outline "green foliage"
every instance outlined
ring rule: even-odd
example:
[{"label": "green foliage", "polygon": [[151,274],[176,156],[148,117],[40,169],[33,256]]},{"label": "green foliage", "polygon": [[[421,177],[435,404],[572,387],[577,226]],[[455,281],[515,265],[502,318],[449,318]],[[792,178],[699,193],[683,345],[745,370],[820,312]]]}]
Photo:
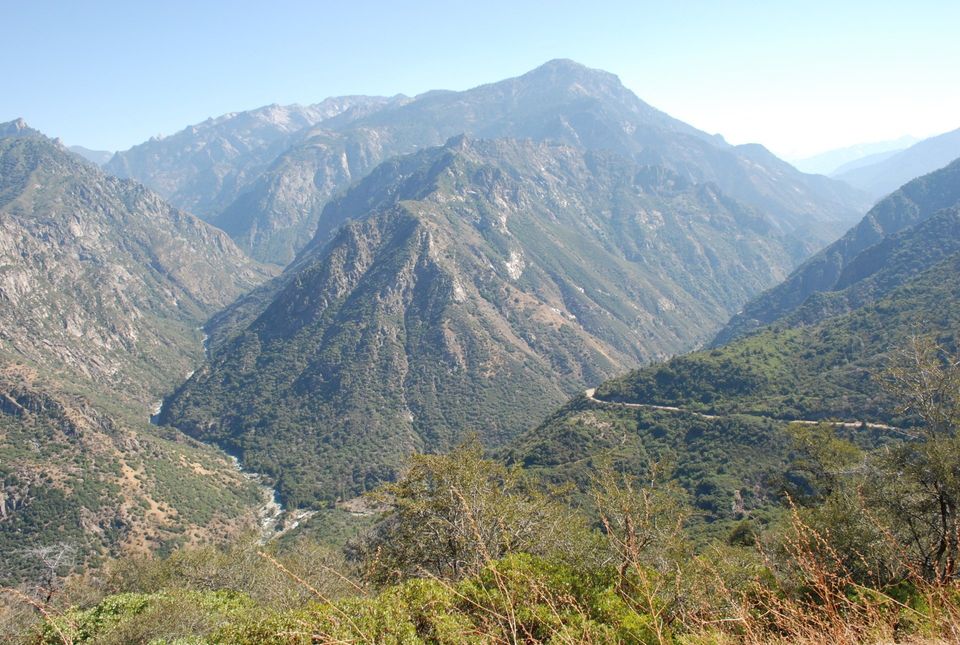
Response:
[{"label": "green foliage", "polygon": [[672,642],[671,633],[655,626],[655,620],[624,596],[615,571],[610,568],[587,571],[556,561],[516,553],[492,563],[458,583],[417,579],[393,586],[374,596],[342,599],[334,602],[313,603],[295,610],[265,611],[254,606],[244,596],[229,592],[200,592],[184,591],[113,595],[88,610],[70,612],[44,628],[42,642],[59,643],[57,629],[77,643],[93,642],[104,643],[181,639],[235,644],[312,642],[427,643],[550,642]]},{"label": "green foliage", "polygon": [[[960,593],[950,572],[931,575],[910,567],[914,545],[889,540],[899,535],[896,520],[878,525],[874,515],[888,504],[850,464],[860,453],[845,444],[833,444],[843,456],[836,456],[824,427],[807,427],[793,433],[803,452],[824,472],[836,476],[833,488],[807,508],[793,510],[789,522],[771,532],[744,519],[722,543],[703,545],[698,555],[684,526],[689,516],[681,489],[654,466],[641,479],[602,463],[592,475],[591,494],[599,527],[587,552],[574,556],[570,548],[585,544],[576,511],[567,508],[562,516],[542,513],[544,496],[520,470],[485,460],[477,443],[462,446],[449,455],[418,457],[405,477],[381,492],[394,508],[368,538],[367,547],[352,551],[368,571],[381,569],[376,592],[348,580],[352,572],[328,552],[300,542],[291,549],[262,554],[251,541],[224,551],[213,549],[185,551],[163,560],[125,562],[98,584],[109,596],[73,608],[41,624],[41,642],[136,642],[299,643],[326,642],[405,643],[573,642],[700,643],[832,642],[869,643],[924,637],[934,639],[953,633],[960,621]],[[912,474],[897,486],[911,485]]]},{"label": "green foliage", "polygon": [[176,589],[196,591],[230,590],[247,596],[262,606],[280,609],[302,604],[318,592],[331,599],[353,593],[356,589],[345,580],[354,574],[354,568],[346,562],[339,551],[315,542],[303,540],[281,544],[262,545],[255,534],[246,534],[224,546],[211,546],[180,549],[166,557],[148,556],[132,556],[113,561],[95,576],[100,588],[110,593],[140,592],[153,593]]},{"label": "green foliage", "polygon": [[97,565],[104,557],[117,555],[132,543],[155,549],[170,549],[193,536],[201,540],[218,527],[227,534],[249,520],[253,508],[260,502],[257,488],[233,470],[232,465],[214,450],[178,434],[146,429],[143,421],[132,428],[97,410],[84,398],[41,389],[27,380],[0,376],[0,398],[8,408],[0,413],[0,554],[0,586],[27,581],[47,583],[48,572],[37,550],[62,546],[71,552],[71,557],[60,564],[57,575],[66,575],[76,568]]},{"label": "green foliage", "polygon": [[864,458],[861,450],[853,443],[839,436],[835,428],[827,423],[815,424],[791,424],[787,430],[797,451],[786,474],[785,481],[786,492],[793,500],[802,502],[809,498],[821,499],[831,494],[839,486],[842,474],[856,468]]},{"label": "green foliage", "polygon": [[[919,334],[931,334],[948,345],[960,332],[960,213],[953,207],[937,211],[955,190],[950,180],[960,167],[955,164],[948,174],[926,178],[912,195],[925,203],[922,217],[914,218],[908,202],[890,202],[883,216],[904,229],[896,235],[862,241],[828,291],[791,305],[776,323],[722,346],[683,355],[605,382],[596,389],[595,397],[609,404],[578,398],[502,450],[506,460],[533,468],[552,482],[573,481],[585,491],[589,470],[601,458],[613,458],[625,472],[642,473],[650,461],[674,463],[674,477],[693,498],[695,531],[705,537],[725,537],[746,515],[763,525],[776,517],[783,491],[802,504],[810,497],[822,499],[837,487],[842,471],[863,470],[863,452],[899,443],[924,422],[915,397],[889,391],[877,377],[897,352]],[[859,425],[860,420],[906,428],[907,434],[882,427]],[[869,216],[857,235],[871,232]],[[643,405],[671,406],[680,410],[656,410]],[[813,420],[828,423],[820,427],[809,425]]]},{"label": "green foliage", "polygon": [[960,556],[958,505],[960,499],[960,438],[956,437],[960,421],[960,357],[954,356],[928,338],[914,338],[898,353],[898,359],[884,373],[882,383],[898,403],[899,410],[913,410],[922,421],[912,439],[861,456],[859,451],[828,436],[825,429],[800,431],[796,435],[820,496],[802,501],[812,507],[804,512],[804,520],[828,542],[831,555],[857,581],[888,585],[909,579],[940,580],[953,579]]},{"label": "green foliage", "polygon": [[[94,412],[84,398],[6,388],[0,392],[0,480],[4,513],[0,525],[5,583],[29,578],[49,588],[46,597],[21,595],[46,617],[36,635],[45,642],[323,642],[639,642],[890,641],[912,636],[955,636],[960,617],[957,586],[960,492],[960,362],[936,342],[912,344],[909,360],[873,379],[895,347],[919,332],[933,332],[943,342],[960,331],[960,255],[953,246],[957,212],[945,211],[845,264],[833,290],[811,298],[769,327],[724,347],[693,353],[604,384],[593,401],[582,396],[501,452],[508,465],[483,459],[479,443],[468,443],[445,455],[406,456],[415,450],[447,448],[471,427],[486,429],[485,440],[500,444],[534,411],[600,373],[630,353],[628,318],[641,304],[649,313],[660,288],[681,286],[685,298],[729,304],[737,294],[710,294],[655,272],[632,284],[624,280],[650,243],[683,249],[681,230],[668,221],[661,240],[610,247],[575,228],[584,208],[539,208],[517,167],[530,149],[492,144],[502,159],[473,159],[462,141],[405,161],[424,176],[381,177],[375,191],[343,198],[384,200],[374,220],[346,227],[338,240],[281,285],[283,292],[179,393],[170,410],[191,432],[243,452],[247,464],[274,475],[288,503],[321,505],[399,477],[376,494],[389,512],[348,550],[358,571],[334,552],[291,537],[262,551],[252,539],[229,548],[173,549],[198,536],[198,525],[226,523],[249,507],[248,490],[231,494],[221,459],[166,428],[147,435]],[[621,241],[641,239],[645,230],[630,214],[659,203],[702,207],[702,196],[669,173],[646,171],[627,179],[616,159],[543,149],[533,151],[565,168],[582,162],[611,188],[595,227]],[[88,564],[118,548],[138,529],[144,544],[170,557],[125,561],[101,573],[77,602],[53,583],[71,569],[73,549]],[[578,324],[544,322],[523,308],[530,298],[575,316]],[[889,421],[910,428],[905,436],[863,426],[838,429],[829,418]],[[531,265],[519,276],[497,277],[517,238]],[[782,489],[797,493],[788,520],[769,530]],[[750,215],[726,205],[696,225]],[[16,552],[16,541],[23,535],[43,548]],[[340,537],[354,525],[344,522],[325,531]],[[668,478],[648,475],[655,463],[667,466]],[[338,518],[343,509],[325,509],[313,519]],[[608,259],[588,270],[578,256]],[[634,190],[641,178],[655,199]],[[17,170],[15,193],[29,184]],[[552,216],[543,227],[531,212]],[[510,229],[496,219],[509,210]]]},{"label": "green foliage", "polygon": [[474,439],[448,454],[415,456],[404,478],[377,491],[379,498],[390,505],[390,510],[359,545],[359,556],[365,560],[368,577],[380,585],[416,576],[438,577],[455,580],[474,574],[487,563],[511,552],[563,555],[572,560],[581,559],[592,546],[586,528],[555,491],[545,493],[531,477],[517,467],[509,468],[499,463],[483,459],[480,444]]},{"label": "green foliage", "polygon": [[865,419],[903,424],[914,423],[870,375],[879,373],[895,349],[906,345],[913,336],[932,333],[948,338],[960,332],[960,311],[955,305],[960,289],[960,253],[912,277],[909,281],[856,310],[806,326],[774,326],[720,348],[692,353],[603,384],[596,392],[599,399],[667,404],[720,414],[741,413],[788,419]]},{"label": "green foliage", "polygon": [[742,520],[734,526],[727,539],[727,543],[732,546],[750,547],[755,546],[757,539],[757,530],[754,524],[749,520]]},{"label": "green foliage", "polygon": [[276,541],[281,545],[293,544],[302,539],[319,544],[327,545],[332,548],[342,548],[356,539],[371,528],[378,518],[378,513],[373,510],[362,509],[355,511],[351,511],[344,508],[319,509],[308,517],[299,521],[299,525],[295,530],[282,534]]},{"label": "green foliage", "polygon": [[672,481],[683,490],[691,506],[690,529],[703,538],[724,537],[736,522],[748,515],[764,525],[777,513],[783,469],[792,449],[788,436],[776,421],[746,416],[734,416],[710,420],[666,411],[600,406],[578,398],[536,429],[526,434],[501,455],[510,463],[518,463],[555,485],[574,483],[584,504],[592,504],[589,494],[598,465],[609,462],[619,471],[642,477],[647,474],[651,463],[660,463]]},{"label": "green foliage", "polygon": [[111,596],[89,609],[69,612],[44,626],[39,636],[39,642],[59,645],[64,642],[109,644],[122,645],[135,642],[180,643],[199,642],[224,624],[253,613],[254,607],[249,598],[229,591],[217,591],[199,592],[178,590],[150,594],[128,593]]}]

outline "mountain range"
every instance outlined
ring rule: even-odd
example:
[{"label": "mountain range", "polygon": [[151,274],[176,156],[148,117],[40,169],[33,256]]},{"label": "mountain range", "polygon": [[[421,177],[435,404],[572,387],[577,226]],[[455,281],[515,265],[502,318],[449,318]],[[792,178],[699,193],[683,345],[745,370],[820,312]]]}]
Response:
[{"label": "mountain range", "polygon": [[[284,501],[299,504],[351,495],[392,475],[412,451],[447,449],[472,431],[492,445],[504,442],[585,385],[700,342],[745,299],[790,270],[791,243],[768,218],[724,195],[715,185],[693,183],[667,169],[641,165],[613,153],[589,152],[563,145],[508,140],[476,141],[460,136],[445,144],[387,162],[324,209],[316,237],[278,280],[236,305],[240,320],[229,320],[234,337],[214,343],[212,360],[165,404],[162,421],[242,454],[246,466],[277,478]],[[222,338],[215,320],[210,335]]]},{"label": "mountain range", "polygon": [[873,163],[858,165],[851,168],[840,168],[832,176],[865,192],[875,199],[882,198],[914,178],[942,168],[960,156],[960,128],[940,135],[928,138],[892,155],[875,159]]},{"label": "mountain range", "polygon": [[129,399],[149,403],[187,371],[197,357],[197,328],[209,315],[269,277],[272,271],[248,259],[225,234],[184,212],[172,208],[142,186],[108,176],[41,135],[0,139],[0,161],[3,171],[0,187],[0,299],[5,304],[0,314],[0,349],[49,370],[66,370],[123,391]]},{"label": "mountain range", "polygon": [[168,137],[156,138],[125,151],[117,152],[104,168],[116,176],[136,179],[149,186],[170,202],[207,220],[212,219],[244,192],[257,177],[268,168],[274,159],[297,141],[300,132],[334,116],[340,115],[344,119],[357,116],[391,101],[385,98],[354,96],[331,98],[313,105],[271,105],[253,110],[226,114],[189,127]]},{"label": "mountain range", "polygon": [[[444,143],[448,138],[462,134],[478,138],[526,138],[563,143],[584,149],[615,152],[644,165],[661,165],[696,183],[713,182],[731,197],[770,214],[772,221],[785,232],[795,234],[797,247],[809,253],[830,241],[858,217],[867,205],[866,197],[842,183],[800,173],[758,145],[733,146],[671,117],[642,102],[613,75],[564,60],[554,60],[522,76],[460,92],[434,91],[417,97],[329,99],[340,111],[327,110],[307,118],[293,119],[298,109],[274,107],[222,117],[117,154],[106,168],[112,172],[136,178],[184,208],[191,209],[229,233],[239,245],[260,260],[285,265],[312,238],[325,203],[338,192],[358,180],[387,158]],[[257,125],[238,127],[250,120]],[[295,133],[295,127],[313,121]]]},{"label": "mountain range", "polygon": [[[635,470],[648,458],[678,458],[677,475],[709,522],[767,507],[791,455],[784,420],[868,415],[873,420],[906,426],[868,376],[911,328],[955,330],[958,163],[905,185],[878,204],[840,240],[826,246],[864,214],[870,199],[843,182],[799,172],[758,145],[733,146],[648,106],[610,74],[558,59],[516,78],[459,92],[437,91],[409,97],[337,97],[310,106],[272,106],[232,113],[115,154],[102,170],[20,120],[0,125],[0,552],[0,585],[38,576],[36,559],[19,545],[75,548],[77,564],[92,565],[122,552],[168,552],[182,545],[221,540],[257,523],[257,511],[274,501],[236,467],[267,476],[287,508],[328,508],[398,477],[412,453],[445,451],[475,433],[492,453],[553,479],[583,483],[588,465],[610,453]],[[683,410],[648,409],[648,402]]]},{"label": "mountain range", "polygon": [[879,142],[858,144],[827,151],[805,158],[789,160],[795,167],[804,172],[829,176],[833,176],[860,166],[869,165],[890,157],[916,143],[920,140],[911,136],[904,136],[897,139]]}]

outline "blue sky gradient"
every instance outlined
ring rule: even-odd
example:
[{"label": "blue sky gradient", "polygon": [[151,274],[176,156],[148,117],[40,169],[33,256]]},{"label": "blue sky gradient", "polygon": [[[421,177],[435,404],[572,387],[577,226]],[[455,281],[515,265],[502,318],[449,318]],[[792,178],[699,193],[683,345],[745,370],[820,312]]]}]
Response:
[{"label": "blue sky gradient", "polygon": [[498,1],[350,2],[84,1],[0,2],[7,57],[0,94],[0,122],[22,116],[33,126],[66,142],[99,149],[120,150],[158,134],[168,134],[209,117],[271,103],[310,103],[341,94],[416,94],[433,88],[462,89],[520,74],[552,58],[568,58],[618,74],[625,85],[651,104],[710,133],[718,132],[734,143],[760,142],[784,157],[801,156],[856,143],[896,138],[905,134],[926,136],[960,127],[960,1],[747,2],[694,0],[650,2],[504,2]]}]

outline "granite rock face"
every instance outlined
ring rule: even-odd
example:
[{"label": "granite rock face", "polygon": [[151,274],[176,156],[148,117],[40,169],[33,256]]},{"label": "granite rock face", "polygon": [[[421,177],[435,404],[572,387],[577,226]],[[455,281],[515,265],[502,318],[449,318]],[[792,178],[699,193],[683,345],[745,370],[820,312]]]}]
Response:
[{"label": "granite rock face", "polygon": [[388,98],[362,97],[334,97],[314,105],[266,106],[253,110],[228,114],[196,124],[167,137],[153,139],[128,150],[119,152],[105,165],[106,171],[120,177],[135,179],[154,190],[172,204],[208,220],[219,213],[237,198],[269,165],[277,156],[293,145],[299,132],[334,116],[359,116],[386,103]]},{"label": "granite rock face", "polygon": [[135,183],[110,177],[43,136],[0,139],[0,344],[0,349],[35,365],[69,371],[85,379],[123,389],[128,398],[150,404],[177,381],[201,355],[197,328],[209,315],[271,276],[271,271],[246,257],[227,235],[193,216],[169,206],[158,195]]}]

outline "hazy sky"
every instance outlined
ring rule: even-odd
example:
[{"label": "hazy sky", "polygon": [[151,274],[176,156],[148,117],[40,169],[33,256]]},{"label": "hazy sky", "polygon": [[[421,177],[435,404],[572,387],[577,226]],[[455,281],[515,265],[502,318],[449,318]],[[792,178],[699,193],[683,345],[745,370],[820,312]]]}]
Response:
[{"label": "hazy sky", "polygon": [[102,149],[124,149],[159,133],[168,134],[211,116],[272,103],[310,103],[338,94],[416,94],[433,88],[462,89],[520,74],[552,58],[568,58],[618,74],[625,85],[651,104],[706,131],[722,133],[732,143],[760,142],[782,156],[800,156],[851,144],[915,135],[924,136],[960,128],[960,4],[957,0],[713,1],[605,2],[601,0],[536,2],[488,0],[287,2],[136,0],[117,2],[0,0],[5,59],[0,80],[0,122],[22,116],[33,126],[73,144]]}]

